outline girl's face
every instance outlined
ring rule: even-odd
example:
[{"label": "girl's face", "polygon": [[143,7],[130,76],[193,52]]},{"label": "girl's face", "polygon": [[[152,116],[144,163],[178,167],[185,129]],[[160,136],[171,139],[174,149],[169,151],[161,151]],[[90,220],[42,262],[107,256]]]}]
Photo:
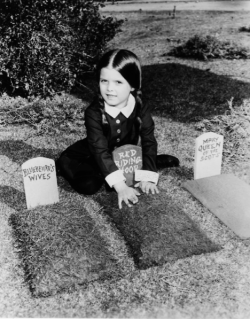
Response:
[{"label": "girl's face", "polygon": [[106,103],[110,106],[116,107],[120,109],[126,106],[130,93],[130,92],[134,90],[127,81],[119,72],[112,68],[111,68],[106,67],[101,69],[100,76],[100,83],[99,81],[100,92],[102,96]]}]

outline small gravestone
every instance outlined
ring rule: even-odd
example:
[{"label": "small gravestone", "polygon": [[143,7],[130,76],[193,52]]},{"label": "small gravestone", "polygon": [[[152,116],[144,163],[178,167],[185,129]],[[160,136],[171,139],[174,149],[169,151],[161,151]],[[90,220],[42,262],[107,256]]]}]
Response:
[{"label": "small gravestone", "polygon": [[46,205],[53,204],[59,202],[59,197],[57,185],[56,173],[55,164],[54,160],[46,158],[41,157],[37,157],[27,161],[22,165],[22,169],[24,184],[25,193],[26,197],[27,209],[34,208],[41,205]]},{"label": "small gravestone", "polygon": [[203,134],[196,139],[195,144],[195,152],[194,175],[194,180],[198,179],[218,175],[220,175],[221,171],[222,156],[223,146],[223,136],[212,132],[208,132]]},{"label": "small gravestone", "polygon": [[126,184],[129,186],[133,186],[135,181],[134,176],[135,178],[135,172],[136,170],[140,170],[142,167],[142,152],[141,147],[134,145],[133,145],[127,144],[129,145],[125,145],[118,148],[113,151],[113,159],[116,165],[119,169],[123,171],[123,173],[126,178]]}]

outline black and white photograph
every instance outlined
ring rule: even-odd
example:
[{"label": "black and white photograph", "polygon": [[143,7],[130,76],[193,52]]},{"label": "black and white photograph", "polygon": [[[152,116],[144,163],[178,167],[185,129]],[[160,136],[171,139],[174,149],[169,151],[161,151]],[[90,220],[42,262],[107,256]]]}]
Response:
[{"label": "black and white photograph", "polygon": [[64,318],[203,319],[250,319],[250,0],[0,0],[0,318]]}]

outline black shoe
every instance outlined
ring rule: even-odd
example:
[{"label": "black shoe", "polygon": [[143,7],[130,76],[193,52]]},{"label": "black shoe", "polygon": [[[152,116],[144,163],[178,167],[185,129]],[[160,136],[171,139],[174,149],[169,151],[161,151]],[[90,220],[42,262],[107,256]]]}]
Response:
[{"label": "black shoe", "polygon": [[157,169],[161,169],[169,167],[178,167],[179,165],[179,159],[173,156],[169,155],[168,155],[162,154],[164,155],[157,155],[156,162]]}]

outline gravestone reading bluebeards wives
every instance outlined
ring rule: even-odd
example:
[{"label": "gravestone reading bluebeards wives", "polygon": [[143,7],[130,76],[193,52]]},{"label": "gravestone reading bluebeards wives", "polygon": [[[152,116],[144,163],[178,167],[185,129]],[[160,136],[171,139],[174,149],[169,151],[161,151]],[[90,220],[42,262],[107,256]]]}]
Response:
[{"label": "gravestone reading bluebeards wives", "polygon": [[38,157],[29,160],[22,164],[22,169],[27,207],[27,209],[35,208],[37,206],[53,204],[59,202],[59,197],[57,185],[56,173],[55,164],[54,160],[42,157]]},{"label": "gravestone reading bluebeards wives", "polygon": [[194,174],[194,180],[198,179],[218,175],[220,175],[221,171],[222,156],[223,146],[223,136],[212,132],[208,132],[203,134],[197,138],[196,137],[195,144],[195,151]]},{"label": "gravestone reading bluebeards wives", "polygon": [[141,147],[134,145],[129,144],[120,147],[114,150],[112,154],[113,154],[113,159],[116,165],[119,169],[123,171],[123,173],[126,178],[126,184],[129,186],[133,186],[135,181],[135,172],[136,170],[140,170],[142,167],[142,152]]}]

